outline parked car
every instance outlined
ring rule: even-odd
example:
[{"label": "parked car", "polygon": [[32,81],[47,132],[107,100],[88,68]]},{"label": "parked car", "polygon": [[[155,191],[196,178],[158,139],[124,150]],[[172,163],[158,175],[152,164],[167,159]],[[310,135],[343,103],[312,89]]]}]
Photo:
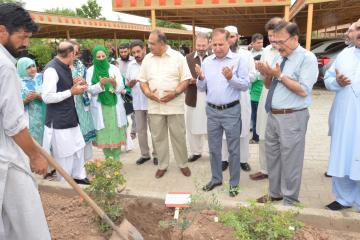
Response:
[{"label": "parked car", "polygon": [[[345,48],[347,47],[343,39],[341,42],[335,42],[324,44],[315,48],[312,51],[315,55],[317,57],[319,70],[319,74],[317,82],[317,85],[322,86],[324,86],[324,76],[326,72],[330,67],[336,58],[339,53]],[[320,47],[325,50],[323,51],[319,51],[319,47]],[[316,50],[315,52],[313,51]]]},{"label": "parked car", "polygon": [[334,40],[329,40],[320,42],[312,46],[311,47],[311,51],[315,54],[325,52],[330,49],[335,47],[344,43],[344,40],[338,39]]}]

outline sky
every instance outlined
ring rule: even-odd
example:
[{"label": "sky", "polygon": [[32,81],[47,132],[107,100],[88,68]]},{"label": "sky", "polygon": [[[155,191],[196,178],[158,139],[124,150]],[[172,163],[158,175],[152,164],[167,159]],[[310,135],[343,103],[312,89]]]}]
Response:
[{"label": "sky", "polygon": [[[87,2],[87,0],[61,0],[57,1],[53,0],[23,0],[26,9],[36,11],[45,11],[46,9],[57,8],[69,8],[74,10]],[[97,0],[97,2],[102,8],[102,15],[108,20],[118,21],[119,20],[125,22],[135,23],[140,24],[149,25],[149,20],[146,18],[136,16],[128,14],[115,12],[112,11],[112,0]],[[210,29],[202,28],[196,28],[197,31],[203,31],[207,32]],[[191,30],[192,26],[184,26],[189,30]],[[292,3],[297,0],[291,0]]]},{"label": "sky", "polygon": [[[46,9],[57,8],[69,8],[74,10],[87,2],[87,0],[62,0],[58,1],[50,0],[23,0],[26,9],[36,11],[45,11]],[[102,8],[102,14],[106,19],[116,21],[120,19],[120,21],[149,25],[149,22],[147,18],[139,17],[123,13],[112,12],[112,0],[97,0],[97,2]]]}]

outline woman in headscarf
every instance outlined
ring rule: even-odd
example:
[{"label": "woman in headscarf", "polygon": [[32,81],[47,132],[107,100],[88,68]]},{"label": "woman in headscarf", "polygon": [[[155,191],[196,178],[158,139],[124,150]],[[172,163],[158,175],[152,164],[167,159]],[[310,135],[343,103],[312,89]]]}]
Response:
[{"label": "woman in headscarf", "polygon": [[[91,142],[95,140],[96,135],[92,117],[90,111],[90,99],[87,91],[82,94],[75,96],[75,101],[76,109],[79,121],[80,128],[85,141],[86,145],[84,149],[84,160],[87,161],[91,160],[93,157],[92,146]],[[73,63],[70,67],[72,71],[72,75],[74,84],[80,81],[85,81],[86,75],[86,68],[84,64],[77,57],[73,62]],[[73,44],[76,56],[78,56],[80,51],[80,44],[73,40],[68,41]]]},{"label": "woman in headscarf", "polygon": [[17,65],[17,72],[19,76],[22,80],[22,87],[21,94],[24,104],[25,110],[28,120],[29,131],[32,137],[41,145],[42,145],[44,129],[45,114],[45,110],[46,106],[43,102],[41,98],[41,88],[43,79],[42,74],[38,74],[36,66],[35,61],[27,57],[23,57],[18,60]]},{"label": "woman in headscarf", "polygon": [[92,50],[93,64],[88,70],[87,73],[86,80],[89,86],[88,91],[91,95],[90,107],[96,131],[96,139],[94,142],[94,146],[103,149],[103,152],[106,158],[112,157],[116,160],[120,159],[121,144],[122,145],[126,144],[126,130],[127,120],[122,98],[121,98],[120,93],[124,88],[121,74],[118,68],[108,62],[108,53],[106,47],[99,45]]}]

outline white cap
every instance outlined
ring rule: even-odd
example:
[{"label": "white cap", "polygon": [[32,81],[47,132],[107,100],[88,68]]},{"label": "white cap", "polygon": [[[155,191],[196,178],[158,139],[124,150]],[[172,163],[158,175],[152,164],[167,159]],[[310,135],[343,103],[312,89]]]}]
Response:
[{"label": "white cap", "polygon": [[238,34],[238,30],[236,26],[226,26],[224,29],[231,33],[234,33]]}]

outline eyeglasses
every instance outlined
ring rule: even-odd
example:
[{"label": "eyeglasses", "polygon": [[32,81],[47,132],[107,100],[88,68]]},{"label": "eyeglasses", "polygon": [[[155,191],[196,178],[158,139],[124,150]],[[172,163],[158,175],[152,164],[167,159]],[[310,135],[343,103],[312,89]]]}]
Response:
[{"label": "eyeglasses", "polygon": [[273,44],[282,45],[283,45],[293,36],[290,36],[285,40],[273,41]]}]

